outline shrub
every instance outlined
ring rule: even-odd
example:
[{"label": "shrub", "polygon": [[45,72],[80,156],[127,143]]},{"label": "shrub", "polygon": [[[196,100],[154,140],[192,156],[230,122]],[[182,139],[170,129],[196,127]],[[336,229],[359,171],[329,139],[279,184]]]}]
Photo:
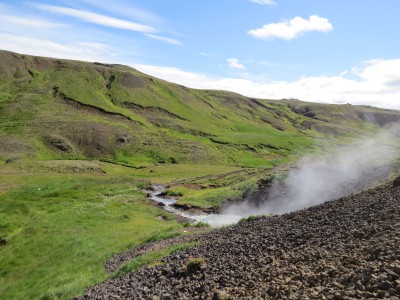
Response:
[{"label": "shrub", "polygon": [[211,226],[207,223],[205,223],[200,221],[198,222],[197,222],[192,226],[200,228],[210,227]]},{"label": "shrub", "polygon": [[224,291],[216,291],[213,296],[212,300],[225,300],[229,299],[229,294],[228,294]]},{"label": "shrub", "polygon": [[283,183],[286,178],[287,174],[282,172],[283,173],[276,173],[272,175],[271,175],[270,179],[272,183]]},{"label": "shrub", "polygon": [[201,270],[202,266],[206,265],[205,264],[205,259],[203,258],[190,258],[187,263],[186,265],[185,272],[188,275],[192,274],[200,270]]},{"label": "shrub", "polygon": [[160,194],[162,196],[164,196],[179,197],[183,196],[183,193],[179,191],[169,189],[165,191]]},{"label": "shrub", "polygon": [[253,215],[246,218],[243,218],[239,220],[239,223],[249,222],[258,220],[264,217],[261,215]]}]

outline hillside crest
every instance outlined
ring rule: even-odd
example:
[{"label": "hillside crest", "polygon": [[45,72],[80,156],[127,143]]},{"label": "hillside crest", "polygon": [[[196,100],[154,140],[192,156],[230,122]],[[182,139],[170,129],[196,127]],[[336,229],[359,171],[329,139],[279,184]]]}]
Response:
[{"label": "hillside crest", "polygon": [[0,141],[1,145],[0,158],[6,160],[29,157],[43,159],[98,159],[135,167],[157,163],[210,163],[227,164],[242,167],[272,167],[293,156],[297,157],[304,153],[323,146],[324,141],[354,137],[372,132],[378,128],[400,120],[400,112],[396,111],[363,106],[316,104],[294,100],[264,100],[245,97],[231,92],[190,89],[155,78],[123,65],[84,62],[24,55],[0,50]]}]

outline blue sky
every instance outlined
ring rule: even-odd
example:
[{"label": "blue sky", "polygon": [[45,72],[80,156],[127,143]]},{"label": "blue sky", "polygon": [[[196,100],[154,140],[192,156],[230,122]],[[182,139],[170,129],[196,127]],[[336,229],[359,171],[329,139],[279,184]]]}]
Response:
[{"label": "blue sky", "polygon": [[335,0],[316,1],[312,0],[172,0],[100,1],[96,0],[58,1],[0,1],[0,48],[21,53],[64,58],[127,64],[149,74],[191,87],[231,90],[248,96],[273,99],[290,98],[329,103],[350,103],[400,109],[400,17],[400,1],[396,0]]}]

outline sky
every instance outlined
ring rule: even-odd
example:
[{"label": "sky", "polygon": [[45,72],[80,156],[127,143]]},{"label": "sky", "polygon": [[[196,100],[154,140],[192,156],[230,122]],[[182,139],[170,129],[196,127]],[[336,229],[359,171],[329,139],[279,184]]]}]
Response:
[{"label": "sky", "polygon": [[327,103],[347,103],[395,109],[400,109],[400,0],[326,0],[322,1],[308,0],[118,0],[111,1],[85,0],[68,1],[64,0],[10,1],[0,0],[0,49],[26,54],[128,65],[150,75],[193,88],[230,90],[250,97],[270,99],[295,98],[300,100]]}]

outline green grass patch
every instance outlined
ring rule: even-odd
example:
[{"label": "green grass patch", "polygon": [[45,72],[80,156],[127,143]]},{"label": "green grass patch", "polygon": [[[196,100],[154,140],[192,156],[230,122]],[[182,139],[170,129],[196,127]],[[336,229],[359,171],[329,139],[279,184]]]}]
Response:
[{"label": "green grass patch", "polygon": [[165,165],[160,165],[149,167],[144,168],[132,171],[133,175],[138,178],[144,178],[149,179],[157,183],[164,183],[169,182],[175,180],[190,179],[194,179],[205,176],[222,174],[240,170],[241,168],[236,167],[228,165],[221,165],[199,164],[167,164]]},{"label": "green grass patch", "polygon": [[187,263],[186,265],[185,272],[188,275],[190,275],[198,271],[206,264],[206,260],[203,258],[190,258]]},{"label": "green grass patch", "polygon": [[175,189],[176,190],[172,189],[167,189],[167,190],[161,193],[160,195],[163,196],[175,197],[179,197],[183,196],[183,193]]},{"label": "green grass patch", "polygon": [[195,190],[183,187],[174,190],[184,195],[176,202],[179,204],[188,204],[203,208],[219,208],[223,202],[228,200],[239,199],[249,194],[257,189],[257,184],[254,178],[251,178],[246,181],[241,182],[236,184],[223,187]]},{"label": "green grass patch", "polygon": [[167,220],[159,220],[160,209],[147,205],[147,201],[138,187],[139,183],[129,177],[89,176],[65,175],[37,176],[15,176],[13,180],[9,175],[5,181],[16,186],[0,195],[0,237],[8,239],[8,245],[0,247],[0,294],[2,299],[67,299],[82,293],[85,288],[107,278],[103,265],[108,257],[150,240],[155,240],[175,236],[182,226],[173,219]]},{"label": "green grass patch", "polygon": [[195,242],[191,242],[189,243],[181,243],[170,246],[157,251],[152,251],[148,253],[139,256],[127,263],[118,270],[111,275],[112,278],[117,278],[123,276],[123,275],[137,270],[145,266],[153,266],[161,263],[161,259],[165,257],[173,254],[180,251],[193,247],[198,244]]},{"label": "green grass patch", "polygon": [[255,221],[259,220],[264,216],[260,215],[251,215],[251,216],[244,218],[240,219],[238,223],[242,223]]},{"label": "green grass patch", "polygon": [[12,99],[13,96],[11,94],[7,93],[0,92],[0,103],[3,102],[10,101],[8,100]]}]

